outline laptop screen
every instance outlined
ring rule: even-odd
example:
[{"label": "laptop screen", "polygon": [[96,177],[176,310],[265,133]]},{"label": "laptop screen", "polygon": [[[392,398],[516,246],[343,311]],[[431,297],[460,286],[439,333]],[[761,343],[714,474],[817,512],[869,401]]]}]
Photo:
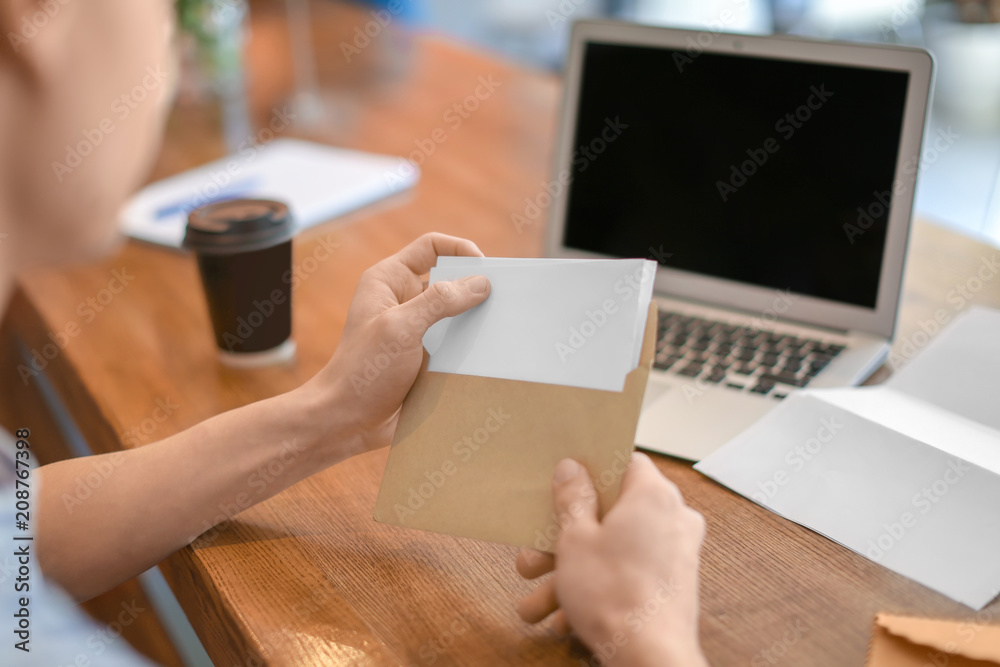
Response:
[{"label": "laptop screen", "polygon": [[[567,247],[614,256],[654,258],[675,269],[866,307],[875,308],[909,77],[907,72],[592,42],[586,43],[563,241]],[[898,188],[897,196],[912,196]]]}]

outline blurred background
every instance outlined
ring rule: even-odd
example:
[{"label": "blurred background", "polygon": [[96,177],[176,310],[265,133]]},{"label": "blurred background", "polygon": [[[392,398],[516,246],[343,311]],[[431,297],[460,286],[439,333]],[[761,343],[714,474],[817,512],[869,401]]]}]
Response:
[{"label": "blurred background", "polygon": [[533,66],[558,71],[562,66],[571,22],[584,17],[608,17],[659,25],[757,34],[784,33],[807,37],[912,45],[927,48],[936,56],[936,89],[928,138],[959,135],[943,152],[925,144],[916,205],[917,214],[1000,245],[1000,0],[697,0],[482,0],[474,3],[461,0],[425,0],[414,18],[427,26]]},{"label": "blurred background", "polygon": [[[288,93],[298,106],[298,125],[324,127],[323,140],[350,146],[352,118],[363,100],[408,72],[413,35],[439,34],[534,69],[558,73],[563,67],[570,28],[577,19],[602,17],[701,30],[764,34],[781,33],[807,37],[910,45],[928,48],[936,58],[936,82],[930,126],[922,158],[916,205],[916,214],[1000,246],[1000,0],[476,0],[177,0],[189,41],[213,44],[199,56],[201,76],[186,76],[180,100],[199,98],[209,88],[222,99],[220,110],[229,149],[267,120],[245,88],[248,79],[257,93],[282,77],[267,73],[280,67],[294,69],[295,90]],[[256,42],[274,42],[240,64],[240,35],[252,25]],[[342,36],[316,32],[317,21],[338,10],[354,12],[332,22],[343,25]],[[281,13],[281,22],[261,20]],[[179,165],[165,166],[165,173],[175,171]]]}]

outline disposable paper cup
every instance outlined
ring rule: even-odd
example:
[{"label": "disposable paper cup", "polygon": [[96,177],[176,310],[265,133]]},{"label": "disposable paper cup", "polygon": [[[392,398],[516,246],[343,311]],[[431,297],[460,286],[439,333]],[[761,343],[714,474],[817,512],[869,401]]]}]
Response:
[{"label": "disposable paper cup", "polygon": [[293,223],[286,204],[268,200],[239,199],[206,205],[190,213],[183,245],[196,253],[198,264],[220,360],[229,367],[250,368],[286,362],[294,358],[295,345],[291,337],[292,293],[288,277],[291,272]]}]

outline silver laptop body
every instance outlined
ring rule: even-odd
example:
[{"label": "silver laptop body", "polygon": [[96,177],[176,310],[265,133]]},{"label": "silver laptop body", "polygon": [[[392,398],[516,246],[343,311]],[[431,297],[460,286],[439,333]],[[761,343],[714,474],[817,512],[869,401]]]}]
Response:
[{"label": "silver laptop body", "polygon": [[553,179],[546,187],[553,195],[546,241],[547,254],[556,257],[648,257],[660,261],[655,294],[661,312],[657,362],[648,384],[635,442],[644,448],[692,460],[702,459],[798,389],[859,384],[884,362],[895,329],[917,171],[931,85],[932,61],[928,52],[915,49],[681,30],[608,22],[578,22],[573,29]]}]

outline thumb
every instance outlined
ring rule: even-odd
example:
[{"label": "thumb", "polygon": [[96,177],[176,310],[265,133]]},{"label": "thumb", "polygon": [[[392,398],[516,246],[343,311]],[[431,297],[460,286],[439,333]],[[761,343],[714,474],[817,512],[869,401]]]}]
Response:
[{"label": "thumb", "polygon": [[[482,276],[471,276],[453,281],[442,281],[431,284],[421,293],[400,306],[408,322],[420,322],[424,331],[439,320],[458,315],[483,302],[489,296],[491,287],[488,279]],[[417,336],[422,336],[423,330]]]},{"label": "thumb", "polygon": [[553,479],[554,503],[560,526],[564,531],[573,527],[596,526],[598,522],[598,502],[597,493],[586,469],[579,463],[571,459],[563,459],[556,467]]}]

